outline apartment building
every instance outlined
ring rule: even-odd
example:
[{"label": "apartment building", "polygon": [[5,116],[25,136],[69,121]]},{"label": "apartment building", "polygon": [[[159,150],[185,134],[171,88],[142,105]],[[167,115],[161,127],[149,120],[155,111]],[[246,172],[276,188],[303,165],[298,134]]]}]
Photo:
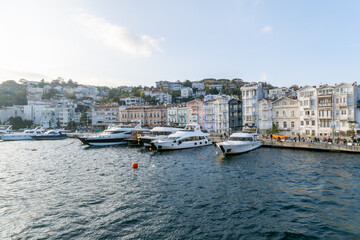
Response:
[{"label": "apartment building", "polygon": [[242,130],[242,101],[238,99],[234,98],[230,100],[229,99],[228,105],[229,103],[229,128],[231,132],[237,132]]},{"label": "apartment building", "polygon": [[305,86],[297,91],[298,99],[299,120],[300,124],[299,128],[299,132],[301,135],[312,136],[318,136],[318,115],[317,111],[318,109],[318,105],[317,88],[310,86]]},{"label": "apartment building", "polygon": [[187,122],[190,123],[198,123],[202,128],[203,124],[203,102],[197,99],[196,99],[186,103],[187,109]]},{"label": "apartment building", "polygon": [[167,125],[172,126],[177,126],[184,127],[187,123],[187,106],[185,105],[176,105],[178,106],[173,106],[168,108],[168,112],[167,117],[168,115],[167,121]]},{"label": "apartment building", "polygon": [[229,103],[230,97],[226,95],[222,95],[217,98],[214,102],[215,112],[215,132],[218,133],[224,134],[228,134],[230,133],[229,122]]},{"label": "apartment building", "polygon": [[317,91],[318,101],[318,135],[320,137],[327,137],[332,136],[332,133],[334,129],[330,126],[334,126],[334,103],[333,99],[334,91],[335,88],[331,86],[325,85],[319,87]]},{"label": "apartment building", "polygon": [[283,97],[281,98],[273,101],[272,104],[272,120],[275,124],[276,125],[279,132],[281,134],[289,136],[294,136],[298,134],[299,133],[298,118],[299,118],[298,113],[298,105],[297,100],[293,98]]},{"label": "apartment building", "polygon": [[254,83],[248,84],[244,86],[241,88],[242,94],[243,111],[242,112],[243,116],[244,130],[248,130],[257,128],[258,126],[258,114],[257,110],[258,106],[258,101],[262,99],[267,96],[267,93],[265,89],[264,90],[263,85],[260,81],[260,83]]},{"label": "apartment building", "polygon": [[259,101],[258,102],[258,129],[259,133],[264,134],[265,134],[272,129],[273,118],[272,117],[272,100],[269,98],[264,98]]},{"label": "apartment building", "polygon": [[141,120],[142,125],[151,128],[158,126],[163,126],[167,125],[167,115],[168,111],[166,106],[160,105],[158,106],[139,106],[127,107],[124,109],[120,110],[119,115],[119,121],[122,123],[136,122],[140,122]]},{"label": "apartment building", "polygon": [[91,113],[92,123],[93,128],[101,128],[103,129],[108,127],[109,126],[113,125],[117,125],[121,122],[119,121],[120,109],[121,107],[117,105],[99,105],[92,107]]},{"label": "apartment building", "polygon": [[210,99],[212,100],[205,101],[203,104],[203,130],[205,130],[210,133],[214,133],[215,131],[215,103],[216,99]]}]

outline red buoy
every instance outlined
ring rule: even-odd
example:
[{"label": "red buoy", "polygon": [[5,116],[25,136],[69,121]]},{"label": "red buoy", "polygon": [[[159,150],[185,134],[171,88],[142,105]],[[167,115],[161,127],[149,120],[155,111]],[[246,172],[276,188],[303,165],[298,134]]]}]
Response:
[{"label": "red buoy", "polygon": [[132,163],[132,168],[138,168],[138,163]]}]

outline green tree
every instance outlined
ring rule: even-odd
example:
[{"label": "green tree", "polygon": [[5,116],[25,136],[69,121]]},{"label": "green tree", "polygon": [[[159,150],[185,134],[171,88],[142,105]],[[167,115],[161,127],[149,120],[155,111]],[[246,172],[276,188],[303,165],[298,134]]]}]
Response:
[{"label": "green tree", "polygon": [[29,128],[33,125],[33,121],[29,120],[24,120],[20,117],[19,116],[17,117],[10,117],[8,121],[9,125],[12,125],[12,128],[15,129],[25,128]]},{"label": "green tree", "polygon": [[357,122],[355,121],[350,121],[346,122],[349,124],[349,131],[348,129],[347,133],[349,136],[350,134],[353,139],[355,136],[355,129]]},{"label": "green tree", "polygon": [[275,123],[272,123],[272,126],[271,133],[278,133],[278,129]]},{"label": "green tree", "polygon": [[186,87],[190,87],[191,89],[192,86],[192,82],[190,80],[186,80],[183,82],[183,86]]}]

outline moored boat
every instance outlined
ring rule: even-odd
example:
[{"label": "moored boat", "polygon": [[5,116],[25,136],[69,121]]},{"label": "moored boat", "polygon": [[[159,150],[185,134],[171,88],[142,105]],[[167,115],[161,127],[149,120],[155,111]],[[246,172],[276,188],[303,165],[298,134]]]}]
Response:
[{"label": "moored boat", "polygon": [[199,124],[187,124],[185,129],[181,129],[165,138],[156,140],[152,142],[152,146],[155,147],[158,151],[183,149],[199,147],[211,145],[212,141],[207,138],[210,135],[201,131]]},{"label": "moored boat", "polygon": [[26,130],[22,133],[14,133],[6,134],[2,135],[1,139],[4,141],[10,141],[27,140],[33,140],[32,137],[33,136],[37,135],[42,134],[44,133],[45,129],[41,127],[36,127],[35,129],[27,130]]},{"label": "moored boat", "polygon": [[228,140],[223,142],[218,143],[216,144],[221,150],[224,155],[229,155],[238,154],[251,151],[261,146],[261,142],[258,138],[256,133],[247,133],[241,132],[239,133],[235,133],[231,134]]},{"label": "moored boat", "polygon": [[134,129],[136,130],[132,130],[131,133],[130,137],[127,139],[125,139],[129,146],[142,146],[141,138],[146,136],[150,134],[150,131],[147,129]]},{"label": "moored boat", "polygon": [[151,142],[159,139],[163,139],[176,132],[179,130],[181,130],[180,128],[164,127],[156,127],[152,129],[151,128],[149,136],[148,134],[140,138],[141,143],[146,147],[151,147]]},{"label": "moored boat", "polygon": [[115,126],[111,126],[102,133],[100,134],[85,135],[81,137],[78,137],[79,140],[85,144],[95,146],[104,146],[113,145],[126,144],[126,143],[125,139],[129,138],[132,130],[141,128],[141,123],[138,124],[138,125],[134,127],[126,125]]},{"label": "moored boat", "polygon": [[65,134],[63,129],[56,129],[47,131],[43,134],[36,135],[34,136],[30,136],[35,140],[59,140],[66,139],[67,137],[67,135]]}]

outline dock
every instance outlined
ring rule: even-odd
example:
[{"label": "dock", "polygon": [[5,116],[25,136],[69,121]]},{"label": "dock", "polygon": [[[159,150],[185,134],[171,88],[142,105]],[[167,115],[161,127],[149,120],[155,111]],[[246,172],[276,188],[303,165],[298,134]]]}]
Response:
[{"label": "dock", "polygon": [[360,153],[360,146],[355,145],[335,144],[316,143],[312,142],[288,142],[276,141],[262,140],[262,146],[264,147],[285,148],[297,149],[308,150],[320,151],[341,152],[356,153]]}]

